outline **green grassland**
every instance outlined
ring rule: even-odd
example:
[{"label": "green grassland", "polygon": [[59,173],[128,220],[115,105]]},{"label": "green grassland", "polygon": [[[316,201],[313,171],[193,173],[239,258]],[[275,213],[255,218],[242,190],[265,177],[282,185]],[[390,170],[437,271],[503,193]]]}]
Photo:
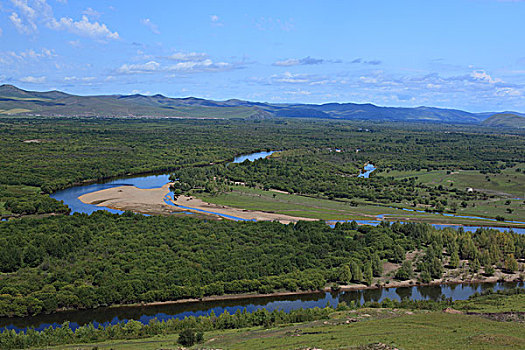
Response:
[{"label": "green grassland", "polygon": [[[408,314],[386,310],[365,310],[357,314],[338,313],[329,321],[318,321],[299,327],[293,325],[269,330],[255,329],[242,332],[225,332],[213,335],[216,340],[206,342],[205,346],[227,349],[297,349],[311,347],[326,349],[341,349],[356,348],[379,342],[403,349],[458,349],[462,348],[475,349],[507,347],[506,348],[519,349],[525,347],[525,326],[521,324],[500,323],[474,316],[456,315],[447,314],[440,312]],[[348,318],[356,319],[362,317],[358,322],[346,324]]]},{"label": "green grassland", "polygon": [[483,174],[475,170],[460,170],[448,172],[444,170],[424,171],[391,171],[378,173],[378,175],[385,176],[392,176],[397,179],[412,177],[417,177],[418,182],[427,184],[448,186],[452,186],[463,189],[469,187],[481,192],[485,192],[488,194],[497,194],[510,197],[525,197],[525,173],[516,169],[525,170],[525,164],[502,170],[500,174]]},{"label": "green grassland", "polygon": [[[461,170],[449,172],[442,170],[437,170],[428,172],[424,171],[414,171],[408,172],[392,171],[380,173],[377,175],[386,176],[392,176],[397,179],[401,179],[409,177],[417,177],[417,181],[424,184],[436,186],[453,186],[457,188],[464,189],[469,187],[474,189],[475,191],[487,194],[487,199],[475,201],[475,208],[471,204],[466,208],[458,207],[457,215],[465,215],[489,217],[502,216],[509,220],[523,221],[525,217],[525,173],[516,170],[525,169],[525,165],[521,164],[520,165],[502,170],[500,174],[483,174],[479,171],[471,170]],[[508,213],[507,209],[511,209],[512,213]],[[509,200],[511,204],[507,204]]]},{"label": "green grassland", "polygon": [[525,310],[525,294],[519,294],[504,296],[496,294],[490,294],[479,298],[461,301],[456,301],[454,305],[456,309],[472,312],[481,313],[490,313],[513,312],[517,311],[524,312]]},{"label": "green grassland", "polygon": [[[209,203],[228,206],[250,210],[258,210],[294,216],[326,220],[373,220],[379,215],[384,215],[391,220],[416,221],[449,224],[495,224],[493,221],[447,217],[430,213],[423,213],[409,212],[393,208],[383,204],[379,205],[362,201],[353,201],[359,205],[354,207],[350,201],[340,200],[331,200],[284,193],[240,186],[233,186],[231,191],[213,195],[203,192],[194,194],[198,197]],[[478,201],[476,207],[459,208],[456,214],[487,217],[494,217],[500,213],[507,219],[519,220],[525,218],[525,206],[522,201],[512,200],[510,205],[505,205],[506,200]],[[506,208],[511,208],[515,211],[511,214],[506,212]],[[399,204],[391,204],[395,206],[399,208]],[[407,202],[406,208],[411,208]]]}]

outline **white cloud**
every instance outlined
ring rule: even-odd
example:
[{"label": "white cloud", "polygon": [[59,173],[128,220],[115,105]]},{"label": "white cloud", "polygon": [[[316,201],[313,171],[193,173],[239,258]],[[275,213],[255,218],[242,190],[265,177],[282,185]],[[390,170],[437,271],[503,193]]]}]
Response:
[{"label": "white cloud", "polygon": [[471,73],[471,77],[477,80],[487,82],[491,84],[499,83],[503,81],[500,79],[494,79],[488,74],[484,71],[475,71]]},{"label": "white cloud", "polygon": [[22,20],[17,13],[13,12],[9,17],[10,20],[17,30],[21,33],[26,34],[30,34],[35,31],[36,31],[36,25],[33,23],[24,24]]},{"label": "white cloud", "polygon": [[2,36],[3,32],[2,28],[0,28],[0,36]]},{"label": "white cloud", "polygon": [[149,18],[144,18],[146,19],[141,19],[141,24],[142,24],[148,28],[152,32],[155,34],[160,34],[160,32],[157,25],[152,22]]},{"label": "white cloud", "polygon": [[232,64],[224,62],[219,62],[215,63],[210,59],[206,59],[202,61],[190,61],[180,62],[174,65],[169,66],[168,69],[169,71],[188,72],[201,72],[205,71],[210,72],[216,72],[228,70],[232,68]]},{"label": "white cloud", "polygon": [[142,64],[124,64],[119,68],[117,70],[118,73],[125,74],[152,73],[159,70],[161,65],[157,62],[153,61],[149,61],[149,62]]},{"label": "white cloud", "polygon": [[119,35],[118,32],[112,32],[107,28],[106,24],[101,23],[97,22],[90,22],[87,16],[83,15],[81,21],[75,21],[71,18],[67,17],[61,17],[58,21],[53,18],[47,25],[49,28],[57,30],[65,30],[74,33],[78,35],[85,36],[93,38],[112,39],[119,39]]},{"label": "white cloud", "polygon": [[[315,65],[323,63],[328,61],[321,59],[317,59],[309,56],[301,59],[289,59],[285,60],[277,61],[272,64],[275,66],[285,66],[283,67],[302,65]],[[337,61],[331,61],[335,63]]]},{"label": "white cloud", "polygon": [[507,97],[505,96],[513,97],[517,97],[522,95],[521,91],[518,90],[514,88],[506,87],[508,88],[496,88],[496,93],[498,96]]},{"label": "white cloud", "polygon": [[[25,34],[30,34],[38,32],[38,23],[43,23],[48,28],[55,30],[64,30],[75,34],[98,39],[119,39],[119,34],[108,29],[107,24],[96,22],[91,22],[85,13],[80,20],[76,21],[69,17],[63,17],[59,19],[55,18],[51,6],[44,0],[11,0],[17,11],[18,12],[12,12],[9,18],[18,31]],[[93,15],[95,11],[88,11],[87,11]]]},{"label": "white cloud", "polygon": [[[115,71],[120,74],[137,74],[160,73],[186,73],[209,72],[222,72],[242,67],[243,63],[216,62],[209,58],[206,53],[189,52],[191,53],[178,52],[168,56],[160,56],[156,58],[159,60],[151,60],[145,63],[135,64],[124,64]],[[140,54],[144,57],[148,56],[141,51]],[[174,63],[168,61],[176,61]]]},{"label": "white cloud", "polygon": [[[18,31],[25,34],[30,34],[38,32],[37,21],[41,20],[46,21],[53,17],[51,7],[47,4],[45,0],[11,0],[12,3],[19,12],[13,12],[10,17],[11,22],[13,23]],[[28,2],[31,1],[31,6]]]},{"label": "white cloud", "polygon": [[137,89],[133,89],[131,92],[131,94],[137,94],[148,95],[152,95],[151,91],[144,91]]},{"label": "white cloud", "polygon": [[362,76],[358,79],[364,83],[370,84],[374,84],[378,82],[378,80],[376,78],[364,76]]},{"label": "white cloud", "polygon": [[[436,73],[426,74],[419,72],[390,73],[377,69],[366,72],[359,72],[345,71],[337,73],[321,75],[311,74],[299,74],[295,72],[289,72],[261,77],[254,77],[244,80],[248,83],[258,84],[271,91],[280,93],[279,101],[286,101],[286,96],[300,99],[306,97],[310,93],[308,100],[315,100],[332,93],[332,97],[326,98],[364,103],[369,102],[384,105],[418,106],[423,105],[440,106],[446,108],[457,108],[476,111],[481,109],[506,110],[525,108],[525,84],[514,74],[507,76],[498,76],[482,69],[468,70],[466,74],[445,76]],[[512,79],[517,83],[509,83],[507,79]]]},{"label": "white cloud", "polygon": [[63,78],[66,81],[70,81],[87,82],[93,81],[97,78],[93,77],[80,77],[72,76],[68,76]]},{"label": "white cloud", "polygon": [[43,83],[46,81],[46,77],[45,76],[37,77],[31,76],[27,76],[19,79],[21,82],[32,83],[38,84],[39,83]]},{"label": "white cloud", "polygon": [[310,91],[302,90],[297,90],[293,91],[285,91],[284,93],[289,95],[296,96],[306,96],[311,95],[311,93]]},{"label": "white cloud", "polygon": [[18,55],[22,58],[29,58],[33,59],[46,58],[50,58],[58,56],[54,53],[54,50],[51,50],[46,48],[42,48],[39,53],[37,52],[32,49],[27,50],[19,53]]},{"label": "white cloud", "polygon": [[90,7],[89,7],[81,13],[83,13],[85,15],[92,18],[99,18],[101,15],[101,13],[95,10]]},{"label": "white cloud", "polygon": [[4,52],[0,52],[0,54],[4,57],[3,64],[22,63],[26,62],[29,60],[38,61],[42,59],[46,59],[53,58],[57,56],[53,49],[42,48],[38,51],[33,49],[29,49],[24,51],[18,52],[10,51]]},{"label": "white cloud", "polygon": [[274,82],[283,83],[302,84],[306,84],[311,83],[314,79],[312,76],[304,74],[294,74],[290,72],[284,72],[283,74],[273,75],[271,76],[271,80]]},{"label": "white cloud", "polygon": [[188,53],[182,53],[178,52],[180,53],[175,53],[167,57],[168,59],[176,61],[202,61],[208,58],[208,55],[205,53],[198,53],[194,52]]},{"label": "white cloud", "polygon": [[293,66],[301,64],[299,59],[288,59],[286,60],[278,61],[274,62],[274,64],[272,65],[279,66]]},{"label": "white cloud", "polygon": [[210,15],[210,19],[211,21],[213,26],[219,26],[217,27],[223,26],[223,24],[220,20],[219,16],[215,15]]},{"label": "white cloud", "polygon": [[69,43],[69,44],[74,47],[79,47],[80,45],[80,40],[72,40],[67,42]]}]

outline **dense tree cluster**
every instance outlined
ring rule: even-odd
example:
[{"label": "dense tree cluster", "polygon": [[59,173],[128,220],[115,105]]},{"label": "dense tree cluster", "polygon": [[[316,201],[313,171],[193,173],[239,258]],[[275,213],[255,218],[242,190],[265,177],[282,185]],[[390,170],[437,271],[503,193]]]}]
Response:
[{"label": "dense tree cluster", "polygon": [[427,253],[415,265],[423,278],[428,271],[430,278],[439,278],[446,261],[443,254],[459,253],[462,259],[481,261],[483,265],[512,269],[514,260],[525,256],[525,236],[489,230],[479,230],[476,234],[446,230],[440,231],[423,224],[390,224],[383,222],[379,227],[361,226],[354,223],[337,223],[333,229],[322,222],[302,222],[286,225],[275,222],[206,222],[190,218],[150,217],[129,213],[118,215],[100,211],[90,215],[57,216],[40,219],[25,219],[0,223],[0,272],[4,273],[0,283],[0,316],[28,315],[54,311],[61,308],[91,308],[103,305],[173,300],[214,295],[257,292],[262,293],[283,290],[317,290],[331,283],[373,283],[374,277],[381,275],[381,265],[385,260],[401,261],[405,251],[422,250]]},{"label": "dense tree cluster", "polygon": [[4,209],[14,214],[21,214],[25,215],[30,214],[57,213],[69,213],[70,209],[65,204],[47,196],[43,196],[38,193],[38,189],[30,187],[20,187],[16,186],[0,185],[0,197],[4,203]]},{"label": "dense tree cluster", "polygon": [[448,202],[445,198],[466,201],[476,199],[476,195],[456,188],[436,188],[417,183],[414,178],[397,180],[392,177],[373,176],[368,179],[356,177],[359,172],[357,164],[338,164],[328,152],[285,152],[282,156],[252,161],[246,161],[240,164],[220,164],[203,168],[197,167],[186,167],[178,170],[172,174],[173,188],[175,194],[185,193],[193,189],[214,193],[227,191],[232,184],[241,183],[251,187],[258,186],[264,189],[276,189],[292,193],[350,200],[358,198],[372,202],[390,203],[395,202],[419,202],[431,205],[441,211]]}]

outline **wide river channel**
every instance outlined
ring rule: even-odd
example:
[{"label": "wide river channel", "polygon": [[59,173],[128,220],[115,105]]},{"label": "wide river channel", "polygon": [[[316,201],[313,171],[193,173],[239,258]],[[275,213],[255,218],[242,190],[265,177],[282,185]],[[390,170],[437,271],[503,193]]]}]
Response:
[{"label": "wide river channel", "polygon": [[[115,307],[104,307],[88,310],[65,311],[49,315],[41,315],[33,317],[15,318],[0,318],[0,331],[7,329],[13,329],[17,331],[25,331],[29,326],[39,331],[49,327],[57,327],[66,321],[70,321],[70,327],[74,329],[82,325],[93,323],[95,327],[125,322],[130,319],[137,320],[146,324],[152,319],[164,320],[192,316],[209,315],[212,311],[217,315],[227,311],[234,314],[237,310],[246,309],[250,312],[263,308],[270,310],[281,309],[288,312],[294,309],[304,308],[323,307],[328,304],[335,306],[342,301],[349,302],[353,301],[362,303],[369,301],[381,301],[386,298],[398,300],[405,298],[416,300],[437,300],[443,296],[457,300],[463,300],[475,293],[490,289],[495,291],[519,287],[525,288],[524,282],[502,283],[496,283],[451,285],[421,286],[352,291],[336,293],[317,293],[283,296],[261,297],[248,297],[241,299],[193,302],[173,304]],[[169,182],[169,174],[129,177],[105,182],[73,187],[54,193],[51,197],[61,200],[71,208],[72,212],[89,213],[99,210],[105,210],[115,213],[121,213],[121,211],[83,203],[77,198],[83,194],[119,186],[134,186],[144,189],[159,188]],[[271,151],[241,156],[234,159],[235,164],[246,160],[251,161],[271,155]],[[378,225],[380,220],[356,221],[361,224]],[[460,226],[440,225],[433,225],[438,228],[449,227],[455,228]],[[465,230],[474,231],[479,227],[465,226]],[[525,229],[515,229],[514,232],[525,234]],[[493,227],[499,230],[508,230],[507,228]],[[371,171],[372,164],[366,171]]]}]

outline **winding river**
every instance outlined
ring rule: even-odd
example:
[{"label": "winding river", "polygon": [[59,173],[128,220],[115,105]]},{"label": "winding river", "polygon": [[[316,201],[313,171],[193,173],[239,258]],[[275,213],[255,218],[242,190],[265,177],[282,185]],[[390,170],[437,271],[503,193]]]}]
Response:
[{"label": "winding river", "polygon": [[[247,297],[242,299],[143,306],[106,307],[90,310],[81,310],[60,312],[55,314],[21,318],[0,318],[0,331],[7,329],[24,332],[29,326],[39,331],[49,327],[56,327],[66,321],[70,321],[70,327],[74,329],[84,324],[93,323],[95,327],[124,322],[131,319],[146,323],[155,318],[162,320],[192,316],[208,315],[213,311],[216,315],[226,311],[232,313],[245,308],[250,312],[262,308],[269,310],[280,309],[286,311],[301,308],[323,307],[329,304],[335,306],[342,301],[363,303],[367,301],[380,301],[386,298],[398,300],[405,298],[416,300],[438,300],[443,295],[454,300],[463,300],[475,293],[490,289],[495,291],[518,287],[525,288],[524,282],[502,283],[450,285],[420,286],[353,291],[336,293],[318,293],[284,296],[258,297]],[[103,208],[83,203],[77,198],[83,194],[119,186],[135,186],[142,189],[159,188],[169,182],[169,174],[122,178],[105,182],[73,187],[54,193],[51,197],[61,200],[70,207],[73,213],[91,213]],[[262,152],[236,157],[233,162],[253,161],[271,155],[272,152]],[[480,227],[474,226],[432,225],[438,228],[450,227],[455,228],[463,227],[465,231],[474,231]],[[379,225],[381,217],[376,220],[357,220],[359,224]],[[123,213],[119,210],[104,208],[104,210],[114,213]],[[525,234],[525,229],[515,228],[514,232]],[[370,173],[376,169],[371,165],[365,171]],[[509,228],[491,227],[503,231]],[[332,226],[338,221],[327,221]],[[167,196],[165,202],[173,205]],[[228,217],[234,221],[241,218]]]},{"label": "winding river", "polygon": [[[79,200],[78,197],[85,194],[119,186],[134,186],[141,189],[146,189],[159,188],[169,182],[169,174],[164,174],[160,175],[154,175],[130,177],[92,184],[76,186],[56,192],[50,196],[56,199],[61,200],[71,208],[71,213],[85,213],[90,214],[95,211],[100,210],[106,210],[112,213],[121,213],[124,211],[84,203]],[[185,209],[203,213],[216,215],[236,221],[242,221],[247,220],[241,218],[216,212],[203,210],[195,208],[175,205],[172,201],[172,194],[169,194],[163,199],[166,204],[175,206],[181,209]],[[494,226],[469,226],[453,225],[433,224],[433,226],[440,229],[447,228],[451,228],[456,229],[462,227],[465,231],[469,231],[473,232],[482,227],[495,229],[501,231],[508,231],[510,228]],[[250,161],[267,157],[277,151],[262,151],[254,153],[240,156],[234,158],[233,163],[241,163],[247,160]],[[469,219],[476,219],[493,221],[497,220],[480,217],[470,216],[464,216],[452,214],[428,213],[419,210],[402,208],[404,209],[400,209],[408,212],[418,212],[437,215]],[[376,220],[354,220],[359,224],[378,225],[387,214],[381,214],[376,216]],[[367,178],[376,169],[374,165],[367,163],[364,168],[365,172],[358,175]],[[512,228],[515,233],[525,234],[525,228]],[[327,221],[331,226],[338,222],[344,222],[348,220],[333,220]],[[518,223],[525,224],[525,222],[511,221],[513,223]],[[187,215],[192,212],[186,211]]]}]

